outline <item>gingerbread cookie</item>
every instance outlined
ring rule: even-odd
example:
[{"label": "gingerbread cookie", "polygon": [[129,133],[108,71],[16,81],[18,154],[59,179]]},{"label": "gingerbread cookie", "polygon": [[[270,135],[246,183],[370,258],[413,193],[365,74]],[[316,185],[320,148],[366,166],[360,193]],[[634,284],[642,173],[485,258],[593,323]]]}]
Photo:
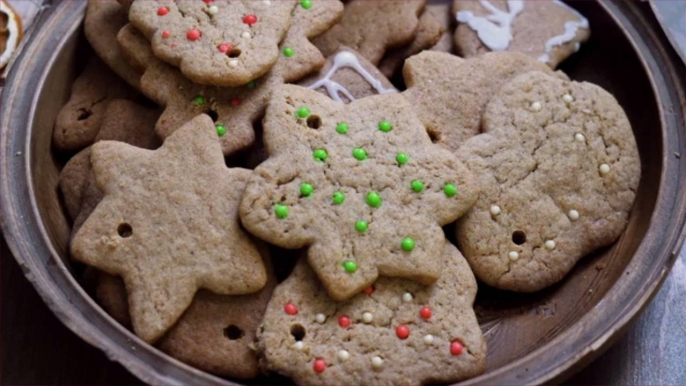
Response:
[{"label": "gingerbread cookie", "polygon": [[59,150],[70,151],[79,150],[93,143],[104,117],[104,113],[108,105],[112,100],[121,98],[128,99],[135,98],[137,94],[117,77],[111,70],[98,59],[94,58],[89,61],[83,73],[72,84],[71,96],[66,105],[62,107],[56,119],[53,135],[53,143]]},{"label": "gingerbread cookie", "polygon": [[590,33],[588,20],[575,10],[559,0],[547,1],[499,0],[454,0],[453,9],[459,24],[455,33],[455,42],[459,53],[465,57],[475,56],[491,51],[502,51],[506,50],[521,52],[533,57],[553,68],[580,48],[580,44],[588,40]]},{"label": "gingerbread cookie", "polygon": [[258,348],[267,368],[293,378],[296,383],[303,385],[337,384],[342,385],[411,385],[454,382],[478,375],[486,369],[486,345],[472,307],[477,288],[476,282],[464,258],[452,244],[446,241],[440,255],[442,275],[434,285],[425,286],[409,280],[396,278],[381,278],[366,291],[345,302],[335,302],[327,296],[313,271],[303,258],[289,278],[276,287],[258,334]]},{"label": "gingerbread cookie", "polygon": [[418,17],[427,0],[394,0],[382,1],[352,0],[346,4],[343,19],[326,33],[314,40],[314,44],[318,47],[325,56],[329,56],[339,50],[341,46],[346,46],[356,51],[374,65],[378,65],[386,50],[405,45],[411,42],[415,35],[419,24]]},{"label": "gingerbread cookie", "polygon": [[[258,359],[254,349],[255,336],[258,326],[261,322],[267,305],[277,281],[272,270],[268,250],[264,244],[258,243],[258,247],[267,267],[267,283],[263,289],[254,294],[233,296],[215,294],[205,290],[199,290],[190,306],[168,333],[157,342],[156,346],[169,355],[202,370],[222,376],[246,379],[255,377],[259,374]],[[110,315],[125,326],[130,325],[125,287],[123,282],[119,277],[101,273],[97,287],[98,300]]]},{"label": "gingerbread cookie", "polygon": [[466,212],[477,197],[478,187],[470,173],[450,152],[432,144],[423,126],[414,115],[410,104],[399,94],[376,95],[344,105],[312,90],[294,85],[285,85],[274,92],[265,116],[263,141],[270,158],[256,168],[249,181],[240,208],[242,223],[253,234],[273,244],[286,248],[300,248],[309,245],[308,258],[330,295],[337,300],[347,299],[372,284],[379,275],[410,278],[426,284],[434,283],[441,274],[440,255],[445,240],[440,226],[452,222]]},{"label": "gingerbread cookie", "polygon": [[451,6],[447,4],[432,4],[427,6],[427,12],[430,12],[435,18],[441,22],[445,30],[438,42],[428,50],[434,51],[445,52],[451,53],[454,52],[454,40],[451,33],[455,23],[454,15],[451,11]]},{"label": "gingerbread cookie", "polygon": [[82,193],[86,182],[90,173],[90,146],[75,155],[66,163],[59,176],[59,187],[61,191],[67,214],[72,221],[76,219],[80,211],[82,200]]},{"label": "gingerbread cookie", "polygon": [[[164,0],[153,2],[146,0],[135,0],[129,8],[129,20],[150,41],[156,57],[180,69],[183,74],[194,82],[200,84],[235,87],[242,86],[268,72],[275,64],[279,55],[279,44],[290,27],[292,11],[298,2],[294,0],[264,1],[242,0],[187,1],[181,0]],[[307,0],[299,5],[307,9],[313,8],[313,0]]]},{"label": "gingerbread cookie", "polygon": [[537,291],[561,280],[580,258],[615,241],[625,229],[640,177],[640,161],[634,137],[628,119],[614,97],[594,84],[566,81],[541,72],[530,72],[517,77],[502,87],[486,108],[483,119],[484,133],[467,141],[457,153],[480,180],[483,190],[475,206],[457,223],[456,232],[460,247],[476,275],[487,284],[504,289],[521,292]]},{"label": "gingerbread cookie", "polygon": [[397,90],[377,68],[355,52],[343,46],[339,51],[329,57],[326,64],[319,72],[304,80],[299,84],[324,94],[339,102],[348,103],[354,100],[377,94],[397,93]]},{"label": "gingerbread cookie", "polygon": [[222,148],[227,155],[250,145],[254,139],[253,124],[261,118],[272,90],[279,85],[288,82],[294,81],[324,65],[325,59],[319,51],[310,43],[309,39],[324,32],[342,16],[343,4],[338,1],[313,1],[308,8],[300,6],[295,8],[292,25],[281,45],[282,55],[272,69],[267,75],[240,88],[228,88],[198,85],[185,78],[181,72],[155,58],[146,40],[130,24],[120,31],[118,40],[125,55],[135,67],[144,72],[141,81],[142,92],[166,108],[156,127],[156,132],[164,139],[178,127],[196,115],[205,112],[214,117],[217,133],[221,138]]},{"label": "gingerbread cookie", "polygon": [[[403,72],[408,89],[403,94],[415,108],[417,114],[425,125],[434,142],[454,151],[458,149],[467,139],[479,133],[483,111],[487,103],[503,84],[518,74],[534,70],[552,72],[547,66],[523,54],[511,52],[496,52],[465,60],[450,54],[439,52],[423,52],[406,60]],[[558,73],[559,77],[566,78],[564,74]]]},{"label": "gingerbread cookie", "polygon": [[242,194],[242,187],[251,172],[241,169],[227,169],[214,125],[208,116],[201,115],[189,122],[168,138],[158,150],[152,151],[113,141],[102,141],[92,146],[91,161],[97,184],[105,196],[74,237],[71,246],[72,256],[77,260],[114,275],[121,275],[126,284],[133,328],[137,335],[149,342],[155,341],[173,325],[189,305],[197,289],[204,288],[220,294],[245,294],[259,291],[266,283],[266,272],[260,256],[251,239],[241,230],[238,220],[238,202]]}]

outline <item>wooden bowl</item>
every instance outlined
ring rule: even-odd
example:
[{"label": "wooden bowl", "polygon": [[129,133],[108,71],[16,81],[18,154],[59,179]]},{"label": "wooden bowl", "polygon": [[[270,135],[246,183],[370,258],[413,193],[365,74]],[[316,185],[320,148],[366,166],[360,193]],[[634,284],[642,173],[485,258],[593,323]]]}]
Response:
[{"label": "wooden bowl", "polygon": [[[558,382],[584,366],[616,340],[657,291],[676,257],[685,237],[686,205],[686,129],[684,119],[685,72],[645,4],[634,2],[575,2],[574,6],[587,16],[592,26],[592,39],[562,67],[573,79],[595,82],[615,95],[628,114],[639,146],[642,165],[642,178],[627,230],[616,244],[583,259],[561,283],[542,292],[526,295],[508,293],[481,286],[475,307],[489,345],[488,369],[485,374],[464,384],[525,384]],[[69,97],[70,86],[88,49],[82,38],[81,26],[86,6],[85,1],[62,1],[40,17],[40,25],[22,51],[9,76],[2,98],[2,115],[0,189],[2,200],[2,227],[9,246],[26,275],[52,310],[70,329],[120,363],[145,382],[157,384],[234,384],[183,364],[143,342],[108,316],[80,286],[67,259],[67,245],[70,229],[58,196],[58,173],[64,161],[52,151],[51,142],[54,120],[60,108]],[[257,382],[274,383],[275,379],[267,378]]]}]

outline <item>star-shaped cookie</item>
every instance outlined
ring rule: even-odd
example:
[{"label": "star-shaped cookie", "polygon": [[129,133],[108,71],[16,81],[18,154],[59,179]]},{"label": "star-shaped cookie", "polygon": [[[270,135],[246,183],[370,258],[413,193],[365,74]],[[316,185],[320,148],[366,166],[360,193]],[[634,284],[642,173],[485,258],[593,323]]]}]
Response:
[{"label": "star-shaped cookie", "polygon": [[241,187],[250,174],[247,170],[226,168],[214,126],[209,116],[201,115],[186,124],[167,139],[160,149],[152,151],[113,141],[102,141],[92,146],[91,161],[98,187],[105,196],[74,237],[71,247],[72,256],[77,260],[123,278],[127,288],[133,329],[144,341],[153,342],[172,326],[188,306],[198,288],[205,288],[219,294],[245,294],[257,291],[266,284],[266,271],[257,248],[240,227],[238,219],[238,206],[242,193]]}]

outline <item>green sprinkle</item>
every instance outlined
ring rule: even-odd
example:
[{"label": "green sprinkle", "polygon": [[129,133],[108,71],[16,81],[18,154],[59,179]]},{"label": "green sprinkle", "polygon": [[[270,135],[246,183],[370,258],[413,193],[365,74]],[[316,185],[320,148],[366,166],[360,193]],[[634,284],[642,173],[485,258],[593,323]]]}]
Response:
[{"label": "green sprinkle", "polygon": [[379,130],[383,132],[390,132],[392,129],[392,124],[388,121],[384,120],[379,123]]},{"label": "green sprinkle", "polygon": [[335,205],[341,205],[345,200],[345,196],[342,192],[338,191],[334,193],[332,198]]},{"label": "green sprinkle", "polygon": [[307,118],[310,114],[310,112],[308,108],[304,107],[300,107],[296,112],[297,117],[300,118]]},{"label": "green sprinkle", "polygon": [[409,158],[407,154],[403,153],[398,153],[396,156],[396,160],[399,165],[403,165],[407,163],[409,160]]},{"label": "green sprinkle", "polygon": [[218,124],[215,126],[218,136],[224,136],[227,132],[227,130],[225,126],[220,124]]},{"label": "green sprinkle", "polygon": [[414,192],[418,193],[422,192],[424,188],[424,184],[422,181],[418,180],[415,180],[411,182],[411,188]]},{"label": "green sprinkle", "polygon": [[413,250],[415,245],[415,243],[413,239],[409,237],[407,237],[403,239],[401,243],[401,247],[404,251],[409,252]]},{"label": "green sprinkle", "polygon": [[327,159],[328,155],[327,151],[323,149],[317,149],[313,152],[313,156],[316,162],[323,162]]},{"label": "green sprinkle", "polygon": [[300,3],[300,4],[304,9],[308,9],[308,10],[312,8],[312,1],[310,0],[301,0]]},{"label": "green sprinkle", "polygon": [[366,203],[370,206],[374,208],[377,208],[381,206],[382,202],[382,200],[380,196],[377,192],[369,192],[366,198]]},{"label": "green sprinkle", "polygon": [[451,197],[455,196],[457,192],[457,188],[455,185],[451,184],[445,184],[443,189],[445,194],[447,197]]},{"label": "green sprinkle", "polygon": [[257,84],[257,82],[253,80],[254,81],[250,81],[247,85],[248,90],[249,89],[252,89],[256,88]]},{"label": "green sprinkle", "polygon": [[300,192],[302,196],[307,197],[311,196],[314,190],[313,186],[311,184],[307,183],[302,183],[300,186]]},{"label": "green sprinkle", "polygon": [[283,49],[283,55],[288,58],[289,58],[293,57],[295,52],[294,51],[292,48],[288,47],[287,47]]},{"label": "green sprinkle", "polygon": [[204,106],[205,104],[205,98],[202,96],[198,96],[194,97],[192,102],[197,106]]},{"label": "green sprinkle", "polygon": [[359,161],[363,161],[363,160],[367,159],[367,153],[364,149],[355,147],[357,148],[354,148],[352,153],[353,157]]},{"label": "green sprinkle", "polygon": [[278,219],[283,219],[287,217],[289,213],[289,209],[287,205],[277,204],[274,207],[275,213]]},{"label": "green sprinkle", "polygon": [[355,229],[359,232],[362,233],[366,231],[368,227],[368,223],[366,221],[362,220],[358,221],[357,221],[355,225]]},{"label": "green sprinkle", "polygon": [[357,265],[354,261],[348,260],[342,264],[344,268],[347,273],[355,273],[357,269]]},{"label": "green sprinkle", "polygon": [[339,123],[336,128],[336,131],[340,134],[347,134],[348,130],[348,124],[346,123]]}]

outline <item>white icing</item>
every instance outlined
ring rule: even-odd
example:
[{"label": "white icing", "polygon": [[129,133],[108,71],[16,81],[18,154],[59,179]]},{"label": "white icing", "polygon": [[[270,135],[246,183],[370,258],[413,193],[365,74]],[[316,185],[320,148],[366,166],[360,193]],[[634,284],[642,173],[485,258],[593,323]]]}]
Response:
[{"label": "white icing", "polygon": [[476,31],[479,38],[483,44],[493,51],[502,51],[507,49],[512,39],[512,24],[517,15],[523,10],[524,4],[522,0],[507,0],[508,12],[503,11],[494,6],[487,0],[479,0],[480,5],[491,13],[485,16],[476,16],[470,11],[457,11],[456,18],[458,22],[466,23],[472,30]]},{"label": "white icing", "polygon": [[393,88],[385,88],[380,80],[376,78],[363,67],[356,56],[352,53],[347,51],[341,51],[334,58],[333,65],[324,77],[309,86],[310,90],[324,87],[331,98],[339,102],[343,102],[340,95],[342,94],[351,101],[355,100],[352,94],[341,84],[331,79],[334,74],[340,69],[345,67],[353,69],[360,75],[380,94],[394,93],[398,91]]},{"label": "white icing", "polygon": [[[589,26],[588,20],[575,10],[559,0],[552,0],[557,5],[566,8],[577,16],[578,21],[569,21],[564,24],[564,31],[562,34],[554,36],[545,42],[545,53],[540,56],[538,60],[546,64],[550,59],[548,54],[552,51],[553,48],[570,42],[576,35],[579,28],[587,29]],[[580,45],[577,41],[575,45],[575,52],[579,50]]]},{"label": "white icing", "polygon": [[7,6],[4,1],[0,1],[0,12],[6,14],[8,18],[8,23],[7,27],[9,34],[4,51],[0,57],[0,68],[3,68],[9,61],[11,57],[18,45],[19,41],[19,35],[18,24],[16,20],[16,16],[12,10]]}]

